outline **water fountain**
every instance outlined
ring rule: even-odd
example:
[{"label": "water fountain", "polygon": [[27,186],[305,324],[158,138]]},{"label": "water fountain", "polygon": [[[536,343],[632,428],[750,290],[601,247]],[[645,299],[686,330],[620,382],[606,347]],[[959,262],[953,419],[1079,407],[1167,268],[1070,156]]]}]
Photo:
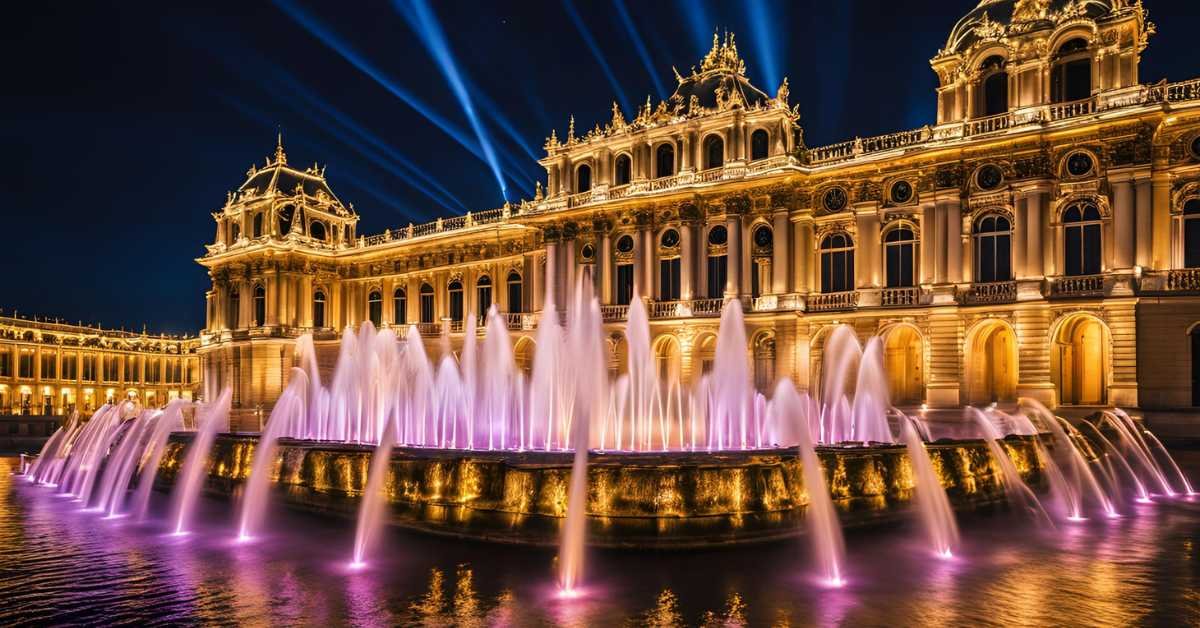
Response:
[{"label": "water fountain", "polygon": [[182,426],[183,411],[185,407],[193,405],[191,401],[183,399],[175,399],[170,401],[157,418],[147,440],[141,461],[141,470],[133,500],[133,513],[136,519],[141,520],[145,518],[149,505],[149,499],[165,449],[167,439],[172,432],[180,430]]},{"label": "water fountain", "polygon": [[207,475],[208,454],[217,433],[222,427],[227,428],[232,395],[232,388],[226,388],[211,406],[206,405],[202,407],[198,421],[198,429],[191,443],[174,488],[173,531],[176,535],[186,535],[195,503]]},{"label": "water fountain", "polygon": [[936,555],[941,558],[951,558],[957,549],[960,539],[956,520],[938,474],[934,470],[924,443],[910,421],[902,422],[903,437],[914,477],[915,491],[914,499],[921,524]]}]

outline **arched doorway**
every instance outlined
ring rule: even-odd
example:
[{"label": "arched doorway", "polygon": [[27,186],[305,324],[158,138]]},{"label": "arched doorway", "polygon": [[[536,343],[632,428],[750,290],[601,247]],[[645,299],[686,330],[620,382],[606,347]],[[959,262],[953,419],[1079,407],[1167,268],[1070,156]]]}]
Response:
[{"label": "arched doorway", "polygon": [[999,321],[991,321],[980,326],[971,337],[968,347],[967,363],[968,371],[968,404],[982,404],[1016,400],[1017,364],[1016,337],[1011,327]]},{"label": "arched doorway", "polygon": [[695,341],[694,345],[692,362],[695,376],[706,375],[712,371],[715,360],[716,336],[710,333],[703,335]]},{"label": "arched doorway", "polygon": [[670,383],[679,381],[681,370],[680,349],[678,341],[672,335],[660,336],[655,342],[653,355],[654,355],[656,375],[659,381]]},{"label": "arched doorway", "polygon": [[517,340],[513,352],[515,365],[528,381],[531,376],[536,346],[535,342],[528,336],[523,336]]},{"label": "arched doorway", "polygon": [[1107,401],[1107,367],[1109,354],[1107,330],[1103,323],[1094,317],[1082,315],[1070,318],[1059,326],[1051,347],[1051,365],[1052,377],[1057,390],[1059,403],[1063,405],[1104,405]]},{"label": "arched doorway", "polygon": [[924,400],[923,342],[919,333],[910,325],[899,325],[890,330],[885,336],[884,347],[884,364],[887,375],[890,395],[893,403],[898,406],[922,404]]},{"label": "arched doorway", "polygon": [[753,357],[753,379],[756,390],[765,394],[769,394],[775,381],[776,359],[776,343],[774,333],[764,332],[756,336],[751,345]]}]

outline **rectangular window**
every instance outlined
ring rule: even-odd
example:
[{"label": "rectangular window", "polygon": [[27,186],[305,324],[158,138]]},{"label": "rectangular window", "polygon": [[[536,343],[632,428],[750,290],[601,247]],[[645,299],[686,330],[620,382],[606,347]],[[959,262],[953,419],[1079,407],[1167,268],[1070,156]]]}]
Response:
[{"label": "rectangular window", "polygon": [[6,350],[0,353],[0,377],[12,377],[12,362],[11,353]]},{"label": "rectangular window", "polygon": [[659,283],[660,299],[666,301],[672,301],[681,299],[681,258],[673,258],[660,260],[660,272]]},{"label": "rectangular window", "polygon": [[82,360],[83,380],[88,381],[95,381],[96,375],[96,366],[95,361],[96,359],[94,355],[85,355]]},{"label": "rectangular window", "polygon": [[145,383],[152,384],[161,383],[161,360],[158,358],[147,358],[145,366]]},{"label": "rectangular window", "polygon": [[41,362],[40,375],[42,379],[57,379],[58,375],[57,370],[56,356],[52,353],[43,353],[41,357]]},{"label": "rectangular window", "polygon": [[[522,285],[520,281],[514,281],[510,280],[508,284],[508,306],[507,311],[511,313],[521,313],[523,310],[522,295]],[[1196,221],[1199,225],[1200,221]]]},{"label": "rectangular window", "polygon": [[707,262],[707,294],[710,299],[714,299],[723,298],[728,274],[728,265],[727,256],[723,255],[717,256],[709,256]]},{"label": "rectangular window", "polygon": [[125,358],[125,382],[134,383],[138,382],[140,373],[138,372],[137,363],[137,356],[130,355]]},{"label": "rectangular window", "polygon": [[110,382],[118,381],[118,360],[116,356],[106,355],[102,359],[102,371],[103,381]]},{"label": "rectangular window", "polygon": [[486,286],[481,286],[477,288],[477,300],[478,308],[476,314],[481,318],[486,316],[492,304],[491,291],[491,285]]},{"label": "rectangular window", "polygon": [[752,260],[751,285],[751,295],[754,299],[762,295],[761,287],[762,281],[763,263],[759,260]]},{"label": "rectangular window", "polygon": [[64,380],[75,380],[77,377],[77,358],[76,354],[70,353],[66,353],[62,355],[61,366],[61,378]]},{"label": "rectangular window", "polygon": [[616,296],[618,305],[629,305],[632,299],[634,284],[634,266],[631,264],[621,264],[617,266],[616,279]]},{"label": "rectangular window", "polygon": [[19,355],[18,372],[18,377],[23,378],[33,378],[34,358],[32,351],[22,350]]},{"label": "rectangular window", "polygon": [[420,297],[420,307],[421,323],[434,323],[434,294],[422,294]]},{"label": "rectangular window", "polygon": [[910,242],[901,244],[890,244],[886,246],[886,275],[887,287],[892,288],[914,286],[914,246]]}]

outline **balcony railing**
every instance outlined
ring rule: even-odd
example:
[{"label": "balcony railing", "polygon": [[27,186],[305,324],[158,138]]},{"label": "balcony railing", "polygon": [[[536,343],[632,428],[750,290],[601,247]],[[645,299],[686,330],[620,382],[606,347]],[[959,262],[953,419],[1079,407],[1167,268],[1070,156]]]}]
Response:
[{"label": "balcony railing", "polygon": [[690,310],[687,306],[689,302],[683,301],[674,300],[670,301],[656,301],[650,302],[649,312],[649,316],[654,319],[671,318],[687,316]]},{"label": "balcony railing", "polygon": [[959,293],[959,301],[964,305],[1007,303],[1015,302],[1017,297],[1017,285],[1015,281],[1003,281],[999,282],[976,283]]},{"label": "balcony railing", "polygon": [[441,325],[438,323],[416,323],[416,326],[420,335],[428,337],[436,337],[441,335]]},{"label": "balcony railing", "polygon": [[625,321],[628,317],[629,305],[601,305],[601,314],[604,322]]},{"label": "balcony railing", "polygon": [[858,304],[858,291],[847,291],[845,292],[825,293],[810,295],[807,302],[807,310],[811,312],[822,312],[855,309]]},{"label": "balcony railing", "polygon": [[1188,269],[1176,269],[1170,270],[1167,274],[1166,290],[1171,291],[1200,292],[1200,268],[1190,268]]},{"label": "balcony railing", "polygon": [[1096,109],[1096,100],[1093,96],[1086,99],[1050,105],[1049,110],[1049,119],[1052,121],[1062,120],[1095,113]]},{"label": "balcony railing", "polygon": [[698,317],[705,317],[720,316],[724,305],[724,300],[720,298],[707,298],[703,299],[694,299],[691,303],[692,315]]},{"label": "balcony railing", "polygon": [[922,304],[922,290],[918,287],[898,287],[896,288],[885,288],[881,290],[880,297],[880,304],[885,307],[894,307],[913,306]]},{"label": "balcony railing", "polygon": [[1051,281],[1049,288],[1049,297],[1103,296],[1105,291],[1104,275],[1090,275],[1088,276],[1076,276],[1062,277]]}]

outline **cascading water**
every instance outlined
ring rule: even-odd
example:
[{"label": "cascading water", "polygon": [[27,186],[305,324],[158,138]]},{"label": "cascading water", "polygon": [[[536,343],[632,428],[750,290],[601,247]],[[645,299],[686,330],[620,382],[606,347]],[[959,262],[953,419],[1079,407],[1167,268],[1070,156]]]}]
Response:
[{"label": "cascading water", "polygon": [[1046,431],[1050,433],[1058,459],[1052,467],[1048,466],[1052,493],[1056,494],[1060,509],[1068,520],[1080,521],[1086,518],[1083,497],[1089,494],[1095,503],[1110,519],[1119,516],[1111,500],[1100,485],[1086,459],[1067,430],[1070,426],[1050,412],[1045,406],[1033,399],[1022,399],[1021,404],[1031,409],[1034,418],[1040,419]]},{"label": "cascading water", "polygon": [[171,432],[179,430],[182,426],[182,415],[184,407],[192,405],[191,401],[183,399],[174,399],[168,403],[155,422],[142,455],[141,471],[133,500],[132,510],[135,518],[139,520],[144,519],[148,509],[150,496],[166,446],[167,440]]},{"label": "cascading water", "polygon": [[993,416],[1007,417],[1001,413],[990,416],[977,408],[968,407],[966,411],[971,415],[983,433],[983,437],[1004,478],[1004,486],[1010,502],[1032,514],[1038,521],[1054,525],[1035,494],[1024,481],[1006,450],[999,442],[1003,435],[996,425]]},{"label": "cascading water", "polygon": [[934,470],[930,458],[923,442],[910,421],[902,421],[902,430],[914,478],[917,512],[928,539],[936,555],[942,558],[951,558],[959,543],[959,533],[953,510],[951,509],[948,498],[938,476]]},{"label": "cascading water", "polygon": [[212,405],[203,404],[198,421],[198,429],[189,447],[183,464],[176,479],[173,500],[174,504],[172,521],[174,534],[182,535],[187,533],[195,503],[207,474],[208,455],[218,430],[227,428],[232,396],[232,388],[226,388]]},{"label": "cascading water", "polygon": [[278,438],[301,417],[305,417],[305,402],[308,382],[305,370],[294,367],[291,371],[291,382],[277,401],[255,446],[251,473],[246,483],[242,500],[238,536],[239,540],[248,540],[258,531],[264,518],[269,496],[269,488],[274,470],[275,452]]},{"label": "cascading water", "polygon": [[387,497],[385,488],[397,430],[394,420],[385,427],[383,436],[372,455],[368,476],[368,482],[359,506],[352,562],[351,568],[360,568],[365,566],[367,553],[372,549],[384,520],[383,511],[387,501]]},{"label": "cascading water", "polygon": [[131,476],[143,449],[147,426],[153,423],[162,412],[157,411],[143,410],[136,418],[126,424],[125,433],[119,444],[107,459],[104,474],[100,483],[95,508],[111,517],[116,517],[124,500]]}]

